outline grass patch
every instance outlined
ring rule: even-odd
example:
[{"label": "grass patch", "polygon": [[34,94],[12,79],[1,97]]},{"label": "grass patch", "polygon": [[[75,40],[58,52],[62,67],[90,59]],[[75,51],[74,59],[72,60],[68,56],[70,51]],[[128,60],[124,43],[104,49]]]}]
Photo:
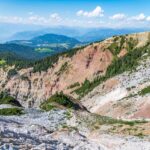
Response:
[{"label": "grass patch", "polygon": [[66,118],[68,119],[72,118],[72,115],[70,110],[69,110],[65,112]]},{"label": "grass patch", "polygon": [[148,122],[144,120],[140,121],[137,120],[133,121],[126,121],[118,119],[115,119],[110,117],[97,115],[98,114],[91,114],[85,117],[86,116],[80,116],[81,120],[81,122],[87,123],[86,124],[90,127],[94,127],[96,124],[96,126],[105,125],[117,125],[121,127],[124,125],[128,125],[129,127],[134,126],[138,124],[143,124]]},{"label": "grass patch", "polygon": [[60,75],[64,73],[68,70],[69,67],[68,62],[65,62],[61,67],[59,71],[58,70],[57,75]]},{"label": "grass patch", "polygon": [[123,46],[126,41],[126,40],[125,36],[117,36],[119,37],[115,37],[113,43],[107,48],[114,54],[112,55],[117,56],[123,48]]},{"label": "grass patch", "polygon": [[0,115],[7,116],[16,115],[20,115],[24,114],[22,109],[18,108],[3,108],[5,109],[0,109]]},{"label": "grass patch", "polygon": [[40,108],[46,111],[48,111],[52,110],[52,109],[57,107],[57,104],[61,106],[63,106],[67,108],[73,108],[77,106],[67,97],[67,96],[62,93],[56,93],[56,94],[50,97],[47,101],[43,102],[40,106]]},{"label": "grass patch", "polygon": [[140,138],[143,138],[144,137],[143,133],[139,133],[136,135],[134,135]]},{"label": "grass patch", "polygon": [[107,117],[103,116],[105,117],[100,116],[102,117],[98,118],[100,124],[123,124],[131,126],[137,125],[135,124],[147,123],[147,122],[143,120],[144,121],[125,121],[117,119],[114,119],[110,117]]},{"label": "grass patch", "polygon": [[139,94],[140,95],[144,96],[145,95],[150,93],[150,86],[149,86],[145,88],[140,91]]},{"label": "grass patch", "polygon": [[70,89],[80,86],[80,84],[81,83],[77,82],[73,84],[68,87],[67,89]]},{"label": "grass patch", "polygon": [[42,53],[48,52],[49,53],[55,51],[50,48],[44,47],[40,47],[42,48],[36,48],[35,51]]},{"label": "grass patch", "polygon": [[43,103],[42,103],[40,107],[42,110],[49,111],[55,108],[57,108],[51,104],[49,103],[51,102],[45,102]]},{"label": "grass patch", "polygon": [[4,66],[6,63],[6,61],[2,59],[0,59],[0,66]]},{"label": "grass patch", "polygon": [[79,99],[84,96],[91,91],[97,86],[101,83],[106,80],[106,77],[98,77],[96,78],[92,81],[90,81],[86,79],[84,82],[85,83],[82,83],[81,87],[78,88],[73,91],[78,95],[79,95]]},{"label": "grass patch", "polygon": [[121,49],[118,45],[118,43],[113,42],[115,43],[113,43],[107,48],[115,55],[119,54]]},{"label": "grass patch", "polygon": [[1,92],[0,95],[0,104],[10,104],[15,106],[19,106],[20,107],[21,106],[19,102],[14,98],[9,95],[5,92]]}]

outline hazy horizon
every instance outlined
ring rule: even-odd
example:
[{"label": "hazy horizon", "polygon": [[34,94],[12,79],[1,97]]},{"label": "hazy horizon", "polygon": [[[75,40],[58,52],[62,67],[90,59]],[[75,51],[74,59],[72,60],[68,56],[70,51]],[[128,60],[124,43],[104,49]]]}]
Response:
[{"label": "hazy horizon", "polygon": [[133,0],[135,1],[128,0],[124,1],[116,0],[85,0],[71,0],[73,1],[67,0],[32,0],[28,1],[22,0],[0,0],[0,29],[1,31],[0,40],[4,40],[10,37],[19,32],[45,30],[51,28],[66,28],[74,30],[78,30],[83,32],[84,30],[99,29],[113,29],[117,30],[122,29],[136,29],[142,31],[149,31],[150,19],[149,7],[150,1],[146,0]]}]

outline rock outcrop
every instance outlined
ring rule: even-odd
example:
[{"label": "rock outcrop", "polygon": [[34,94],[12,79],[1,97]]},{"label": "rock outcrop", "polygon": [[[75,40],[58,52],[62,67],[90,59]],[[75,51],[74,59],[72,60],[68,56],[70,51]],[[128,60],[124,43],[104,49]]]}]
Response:
[{"label": "rock outcrop", "polygon": [[[129,41],[134,43],[133,47],[140,47],[147,44],[150,39],[149,33],[138,33],[140,34],[127,35],[123,37],[113,37],[97,43],[94,43],[82,49],[77,51],[73,56],[69,57],[64,55],[60,56],[58,61],[51,67],[46,71],[38,72],[33,73],[33,68],[23,69],[19,70],[17,74],[12,77],[8,78],[7,74],[12,67],[5,68],[0,70],[0,75],[1,79],[0,84],[0,91],[6,90],[13,96],[18,99],[21,104],[26,107],[38,107],[40,104],[42,102],[57,92],[63,91],[66,94],[73,96],[75,99],[79,97],[73,91],[78,87],[71,88],[69,87],[77,83],[81,85],[86,79],[91,81],[100,76],[105,75],[108,67],[112,62],[114,57],[122,57],[128,53]],[[117,44],[118,47],[120,47],[120,51],[117,55],[113,53],[113,49],[111,48],[113,43]]]},{"label": "rock outcrop", "polygon": [[94,113],[101,115],[108,116],[115,118],[130,119],[149,119],[150,117],[150,101],[149,103],[150,96],[150,92],[148,92],[142,95],[140,93],[142,90],[150,87],[150,59],[149,55],[148,57],[143,56],[143,58],[140,62],[139,66],[134,70],[132,72],[130,71],[124,73],[107,80],[98,86],[81,100],[83,105],[91,112]]}]

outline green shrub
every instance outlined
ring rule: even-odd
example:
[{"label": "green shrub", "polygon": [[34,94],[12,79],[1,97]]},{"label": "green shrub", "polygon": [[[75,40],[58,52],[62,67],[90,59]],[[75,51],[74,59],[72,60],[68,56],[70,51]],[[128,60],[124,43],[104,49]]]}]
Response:
[{"label": "green shrub", "polygon": [[149,86],[145,88],[140,91],[139,94],[143,96],[150,93],[150,86]]},{"label": "green shrub", "polygon": [[77,82],[73,84],[68,87],[68,89],[70,89],[80,86],[80,84],[81,83]]},{"label": "green shrub", "polygon": [[5,65],[6,63],[7,62],[3,59],[0,59],[0,67]]},{"label": "green shrub", "polygon": [[68,108],[72,108],[75,107],[75,104],[71,101],[69,97],[65,95],[61,92],[62,93],[57,94],[59,93],[57,93],[49,98],[47,101],[43,102],[40,106],[41,109],[48,111],[58,106],[55,105],[56,102],[58,105],[61,105]]},{"label": "green shrub", "polygon": [[126,41],[126,40],[125,36],[119,36],[121,37],[116,37],[115,36],[114,41],[108,48],[113,54],[113,55],[117,56],[120,52],[122,50],[123,46]]},{"label": "green shrub", "polygon": [[133,39],[134,38],[130,37],[127,43],[128,45],[128,51],[132,50],[136,45],[137,45],[138,41]]},{"label": "green shrub", "polygon": [[29,78],[26,76],[22,75],[21,78],[21,80],[28,81],[29,81]]},{"label": "green shrub", "polygon": [[126,40],[125,36],[121,36],[120,44],[120,48],[122,48],[124,43],[126,42]]},{"label": "green shrub", "polygon": [[108,48],[113,54],[114,55],[115,55],[119,54],[121,49],[118,45],[119,44],[115,42],[111,44]]},{"label": "green shrub", "polygon": [[61,67],[59,71],[58,70],[57,75],[60,75],[67,71],[68,67],[69,67],[68,62],[65,62]]},{"label": "green shrub", "polygon": [[0,104],[9,104],[17,106],[21,107],[19,106],[21,106],[19,102],[14,98],[7,94],[9,93],[6,92],[1,92],[0,95]]},{"label": "green shrub", "polygon": [[0,109],[0,115],[8,116],[13,115],[20,115],[24,114],[22,109],[18,108],[2,108],[4,109]]},{"label": "green shrub", "polygon": [[80,98],[84,96],[89,92],[91,91],[103,81],[107,80],[106,79],[105,77],[98,77],[96,78],[92,81],[87,80],[87,78],[82,84],[80,88],[79,86],[79,88],[74,90],[74,92],[80,96]]},{"label": "green shrub", "polygon": [[134,135],[140,137],[138,138],[143,138],[144,137],[143,133],[139,133],[136,135]]},{"label": "green shrub", "polygon": [[46,102],[42,104],[41,105],[40,107],[42,110],[49,111],[55,108],[55,106],[54,106],[48,102],[47,104]]}]

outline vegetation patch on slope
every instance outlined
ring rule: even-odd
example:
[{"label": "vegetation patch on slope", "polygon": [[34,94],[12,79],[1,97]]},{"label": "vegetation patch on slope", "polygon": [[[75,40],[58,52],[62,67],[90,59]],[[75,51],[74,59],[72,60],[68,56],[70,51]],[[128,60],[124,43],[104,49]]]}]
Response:
[{"label": "vegetation patch on slope", "polygon": [[[2,67],[6,65],[11,66],[15,66],[15,69],[19,70],[25,68],[33,67],[33,72],[37,72],[46,71],[48,68],[53,67],[53,63],[54,64],[58,61],[60,56],[72,57],[76,52],[84,48],[86,46],[82,46],[82,47],[75,48],[67,51],[56,54],[52,56],[47,57],[39,60],[35,60],[29,59],[24,58],[17,54],[13,52],[7,51],[0,51],[0,58],[1,62],[0,67]],[[42,53],[41,54],[42,56]]]},{"label": "vegetation patch on slope", "polygon": [[2,108],[4,109],[0,109],[0,115],[7,116],[16,115],[20,115],[24,114],[22,109],[20,108]]},{"label": "vegetation patch on slope", "polygon": [[124,127],[128,129],[133,128],[139,125],[142,125],[142,127],[144,123],[144,125],[149,122],[145,121],[146,120],[139,120],[127,121],[119,119],[115,119],[110,117],[98,115],[97,114],[85,113],[87,114],[83,113],[77,113],[80,120],[80,123],[85,125],[90,128],[95,129],[100,129],[101,127],[101,126],[105,125],[112,126],[111,131],[112,129],[114,133],[114,126],[116,130],[121,129],[121,127],[123,131]]},{"label": "vegetation patch on slope", "polygon": [[67,89],[73,89],[71,88],[79,87],[81,85],[79,84],[81,83],[77,82],[73,84],[68,87]]},{"label": "vegetation patch on slope", "polygon": [[139,94],[143,96],[147,94],[150,94],[150,86],[149,86],[145,88],[140,91]]},{"label": "vegetation patch on slope", "polygon": [[58,61],[60,56],[72,57],[76,52],[84,48],[86,46],[81,46],[83,47],[75,48],[73,49],[68,51],[57,54],[43,59],[35,62],[33,65],[33,72],[37,72],[46,71],[48,68],[53,67],[53,63],[54,64]]},{"label": "vegetation patch on slope", "polygon": [[136,68],[139,63],[139,62],[144,54],[146,53],[150,54],[149,42],[147,45],[141,48],[135,49],[134,50],[130,50],[125,56],[121,58],[117,58],[115,57],[112,63],[107,69],[105,76],[101,76],[96,78],[92,81],[88,81],[87,78],[84,83],[79,88],[74,91],[80,98],[84,96],[89,92],[91,91],[97,86],[104,81],[105,81],[110,78],[117,75],[122,73],[126,71],[132,71]]},{"label": "vegetation patch on slope", "polygon": [[99,123],[100,124],[125,124],[131,126],[138,124],[145,123],[146,123],[148,122],[144,120],[140,121],[137,120],[133,121],[126,121],[118,119],[116,119],[109,117],[104,116],[94,115],[94,118],[95,122]]},{"label": "vegetation patch on slope", "polygon": [[125,37],[127,36],[118,36],[114,38],[113,43],[107,48],[114,54],[112,55],[117,56],[120,52],[121,50],[125,48],[125,49],[129,51],[135,49],[133,48],[137,45],[138,41],[133,39],[132,37],[128,38]]},{"label": "vegetation patch on slope", "polygon": [[20,56],[13,52],[5,51],[0,51],[0,58],[1,64],[0,62],[0,67],[4,67],[8,65],[9,66],[15,66],[16,70],[17,69],[27,68],[31,66],[33,62],[33,60],[26,59]]},{"label": "vegetation patch on slope", "polygon": [[69,67],[69,66],[68,62],[65,62],[61,67],[57,73],[55,74],[60,75],[68,71]]},{"label": "vegetation patch on slope", "polygon": [[6,64],[6,61],[4,59],[0,59],[0,66],[2,66]]},{"label": "vegetation patch on slope", "polygon": [[19,106],[20,107],[21,106],[19,102],[14,98],[9,95],[7,95],[9,94],[5,92],[1,92],[0,95],[0,104],[10,104],[15,106]]},{"label": "vegetation patch on slope", "polygon": [[57,94],[59,93],[57,93],[49,98],[49,99],[44,102],[40,105],[40,108],[46,111],[48,111],[54,108],[60,107],[71,108],[75,108],[75,110],[78,106],[74,103],[73,103],[69,97],[65,95],[61,92],[62,93]]},{"label": "vegetation patch on slope", "polygon": [[41,47],[39,48],[35,48],[35,51],[42,53],[49,52],[49,53],[55,51],[50,48],[46,47]]}]

